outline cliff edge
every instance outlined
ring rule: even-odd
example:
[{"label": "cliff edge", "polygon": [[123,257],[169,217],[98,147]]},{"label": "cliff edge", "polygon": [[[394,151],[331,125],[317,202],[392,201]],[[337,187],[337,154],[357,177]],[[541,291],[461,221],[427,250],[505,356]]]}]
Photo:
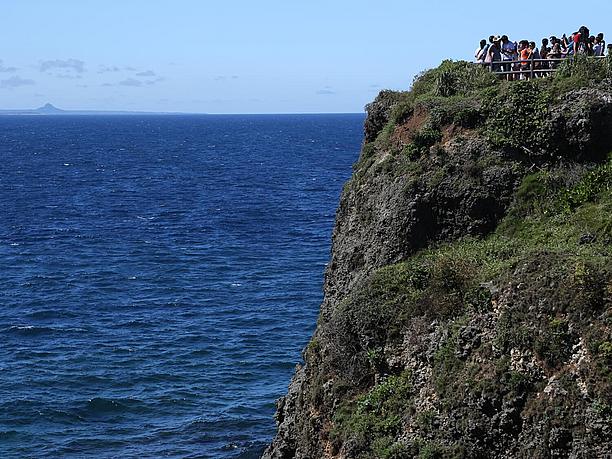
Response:
[{"label": "cliff edge", "polygon": [[262,458],[504,458],[601,457],[612,452],[612,265],[610,258],[612,235],[612,60],[566,62],[553,78],[505,82],[474,65],[449,61],[417,77],[410,92],[383,91],[366,109],[365,140],[351,180],[345,185],[336,218],[331,259],[326,272],[323,301],[316,331],[303,353],[305,365],[298,367],[287,392],[277,405],[278,433]]}]

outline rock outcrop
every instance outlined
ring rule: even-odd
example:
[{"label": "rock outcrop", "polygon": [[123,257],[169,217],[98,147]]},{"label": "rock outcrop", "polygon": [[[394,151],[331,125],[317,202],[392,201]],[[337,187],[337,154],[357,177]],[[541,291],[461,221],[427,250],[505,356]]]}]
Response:
[{"label": "rock outcrop", "polygon": [[461,457],[504,458],[601,457],[612,453],[612,265],[609,258],[612,227],[612,91],[608,63],[576,63],[552,79],[506,83],[469,64],[448,62],[420,76],[409,93],[384,91],[366,108],[365,141],[351,180],[346,184],[337,213],[331,259],[325,278],[325,296],[316,330],[284,398],[277,403],[278,434],[262,457],[266,459]]}]

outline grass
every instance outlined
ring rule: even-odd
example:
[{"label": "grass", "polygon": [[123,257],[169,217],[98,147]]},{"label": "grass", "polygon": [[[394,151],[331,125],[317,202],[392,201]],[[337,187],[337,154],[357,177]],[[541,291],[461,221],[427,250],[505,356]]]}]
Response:
[{"label": "grass", "polygon": [[331,433],[332,442],[343,443],[350,438],[359,450],[373,453],[377,458],[386,459],[391,459],[403,454],[403,446],[394,440],[399,433],[402,423],[402,414],[410,408],[408,403],[412,389],[410,373],[405,372],[395,376],[389,376],[365,394],[350,402],[344,404],[336,413],[334,420],[335,428]]},{"label": "grass", "polygon": [[[402,263],[382,268],[356,293],[339,306],[334,315],[344,320],[335,324],[338,337],[350,337],[351,355],[362,355],[367,369],[355,368],[355,373],[383,374],[391,369],[385,367],[384,350],[388,344],[399,341],[413,319],[423,317],[447,321],[448,335],[434,355],[432,379],[443,406],[450,410],[462,403],[462,398],[481,393],[500,391],[509,394],[519,394],[531,383],[521,374],[511,370],[507,357],[500,358],[494,372],[488,377],[478,376],[479,368],[472,368],[457,357],[455,350],[458,334],[469,316],[491,309],[491,297],[484,283],[513,281],[516,268],[522,264],[534,264],[533,295],[548,295],[556,310],[543,309],[539,319],[533,321],[534,312],[520,305],[506,311],[498,321],[496,345],[505,356],[512,349],[530,349],[552,370],[567,362],[577,341],[570,322],[579,323],[593,314],[586,312],[599,306],[605,294],[612,295],[612,285],[606,285],[605,275],[610,265],[612,160],[586,173],[572,187],[566,187],[561,172],[541,172],[525,177],[510,211],[495,233],[481,239],[466,239],[426,249]],[[350,444],[364,457],[387,458],[398,457],[453,457],[463,447],[458,443],[452,448],[428,440],[419,445],[403,443],[398,439],[403,418],[410,415],[411,375],[403,373],[385,379],[374,387],[370,378],[363,393],[337,410],[333,420],[333,439],[337,445]],[[604,331],[594,331],[588,342],[596,361],[596,387],[604,393],[612,378],[609,366],[612,355],[612,346]],[[581,236],[586,232],[594,236],[590,243],[581,243]],[[349,371],[341,361],[335,370],[346,375]],[[461,384],[469,376],[473,381],[466,391]],[[340,356],[347,355],[347,348],[338,350]],[[547,285],[553,278],[557,286]],[[432,420],[428,418],[419,422],[426,424]]]},{"label": "grass", "polygon": [[[413,160],[441,139],[440,131],[442,127],[451,125],[477,130],[496,147],[515,151],[535,158],[552,157],[557,154],[570,155],[575,152],[562,150],[566,147],[558,136],[558,132],[550,122],[551,108],[560,97],[570,91],[599,84],[607,78],[612,78],[612,57],[597,60],[589,59],[580,56],[563,62],[554,77],[524,81],[504,81],[482,67],[463,61],[444,61],[440,66],[417,75],[409,92],[382,91],[377,101],[389,105],[386,125],[381,126],[377,140],[367,143],[364,150],[397,153],[392,151],[395,147],[390,140],[395,129],[413,115],[417,109],[428,114],[421,130],[404,151]],[[365,172],[372,163],[362,156],[357,168]],[[373,107],[374,103],[365,108]]]},{"label": "grass", "polygon": [[[325,350],[321,380],[341,384],[344,403],[333,409],[331,439],[337,453],[343,448],[348,457],[396,459],[407,457],[469,457],[469,445],[451,441],[432,424],[449,413],[427,412],[415,421],[423,436],[407,443],[401,429],[413,413],[411,375],[389,365],[385,350],[400,344],[414,323],[443,323],[447,333],[431,358],[432,382],[440,403],[437,408],[448,411],[465,406],[466,400],[486,400],[501,406],[503,397],[526,403],[522,396],[528,388],[540,383],[511,368],[510,350],[523,350],[533,355],[549,371],[560,371],[568,362],[574,347],[583,337],[594,363],[588,381],[599,411],[612,410],[608,394],[612,379],[612,342],[609,334],[610,318],[605,325],[588,325],[588,319],[602,314],[602,303],[612,296],[610,256],[612,237],[612,158],[596,167],[591,164],[573,168],[556,162],[558,134],[550,124],[551,107],[569,90],[592,86],[611,75],[612,59],[596,61],[580,59],[565,62],[556,77],[530,81],[505,82],[471,63],[447,61],[417,77],[410,92],[382,94],[388,117],[375,139],[365,144],[353,178],[356,184],[368,174],[405,174],[418,178],[423,175],[426,154],[444,159],[437,172],[427,177],[430,189],[441,184],[453,159],[445,157],[440,145],[448,124],[474,131],[505,154],[475,158],[474,180],[478,179],[484,166],[477,161],[513,161],[540,165],[523,179],[506,214],[493,233],[481,238],[468,238],[427,247],[403,262],[379,269],[332,311]],[[459,336],[471,317],[493,311],[491,288],[518,282],[525,284],[515,304],[501,312],[494,327],[494,341],[478,348],[487,361],[477,364],[457,355]],[[394,134],[416,112],[426,115],[419,126],[410,126],[411,144],[398,147]],[[462,423],[479,425],[478,410],[468,410]],[[318,342],[307,349],[313,355],[320,353]],[[566,414],[560,406],[550,408],[559,411],[559,423]],[[566,158],[575,158],[574,151],[563,152]],[[508,422],[521,422],[514,413]],[[377,161],[382,152],[389,153],[383,161]],[[529,409],[544,412],[542,407],[533,406]],[[566,382],[576,392],[575,383]]]}]

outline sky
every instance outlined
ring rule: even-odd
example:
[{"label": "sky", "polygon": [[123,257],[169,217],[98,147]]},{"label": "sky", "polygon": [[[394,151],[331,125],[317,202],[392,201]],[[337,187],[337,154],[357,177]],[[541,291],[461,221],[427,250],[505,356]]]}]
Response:
[{"label": "sky", "polygon": [[506,11],[489,2],[437,0],[417,1],[401,0],[23,0],[0,0],[3,21],[0,30],[0,109],[34,108],[49,102],[62,109],[152,111],[202,113],[334,113],[361,112],[381,89],[406,90],[420,71],[436,66],[444,59],[471,59],[479,40],[492,34],[508,34],[512,40],[527,39],[539,42],[543,36],[569,34],[585,23],[593,33],[604,32],[612,41],[612,2],[599,2],[582,9],[573,1],[531,2],[520,8],[513,2]]}]

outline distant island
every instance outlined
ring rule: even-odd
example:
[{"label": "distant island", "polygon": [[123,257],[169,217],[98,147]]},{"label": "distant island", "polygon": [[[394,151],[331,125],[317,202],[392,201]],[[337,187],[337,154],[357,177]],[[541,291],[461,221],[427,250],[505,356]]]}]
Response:
[{"label": "distant island", "polygon": [[82,115],[180,115],[184,113],[170,112],[151,112],[129,111],[110,111],[88,110],[64,110],[56,107],[50,103],[46,103],[45,105],[35,109],[13,110],[0,110],[0,116],[5,115],[42,116],[40,115],[49,116]]}]

